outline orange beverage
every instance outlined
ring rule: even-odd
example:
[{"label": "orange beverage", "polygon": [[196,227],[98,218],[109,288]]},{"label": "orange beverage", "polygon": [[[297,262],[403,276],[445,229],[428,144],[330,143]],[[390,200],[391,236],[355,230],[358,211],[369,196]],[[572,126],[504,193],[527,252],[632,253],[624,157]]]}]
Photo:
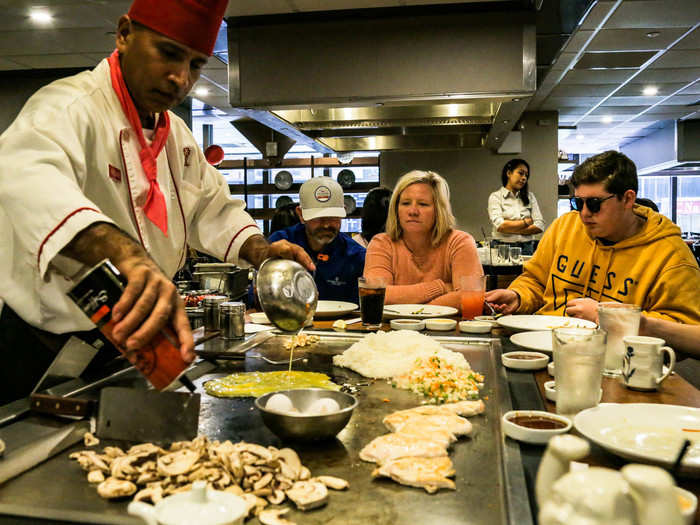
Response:
[{"label": "orange beverage", "polygon": [[463,320],[471,320],[482,314],[484,302],[485,294],[484,290],[463,290],[461,296],[461,314]]}]

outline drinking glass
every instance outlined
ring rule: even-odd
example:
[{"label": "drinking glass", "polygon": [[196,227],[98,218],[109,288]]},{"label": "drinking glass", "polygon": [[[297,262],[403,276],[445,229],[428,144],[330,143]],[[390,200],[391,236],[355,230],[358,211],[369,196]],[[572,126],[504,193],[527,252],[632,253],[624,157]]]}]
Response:
[{"label": "drinking glass", "polygon": [[598,405],[599,401],[606,345],[606,333],[599,329],[573,328],[558,328],[553,330],[552,334],[556,392],[556,412],[571,418],[581,411]]},{"label": "drinking glass", "polygon": [[508,264],[509,260],[510,247],[506,244],[500,244],[498,247],[498,260],[499,264],[503,265]]},{"label": "drinking glass", "polygon": [[463,320],[471,320],[482,314],[485,297],[486,281],[486,276],[481,274],[474,274],[470,275],[465,275],[460,278],[461,304],[461,315]]},{"label": "drinking glass", "polygon": [[358,280],[358,288],[362,322],[363,326],[372,329],[377,329],[381,327],[386,289],[386,283],[381,279],[360,277]]},{"label": "drinking glass", "polygon": [[510,247],[509,252],[509,257],[511,264],[518,265],[522,265],[522,248],[518,246],[519,247]]},{"label": "drinking glass", "polygon": [[624,337],[638,335],[641,312],[641,308],[637,305],[612,302],[601,302],[598,306],[599,327],[607,332],[607,345],[605,357],[604,375],[610,377],[620,377],[625,353]]}]

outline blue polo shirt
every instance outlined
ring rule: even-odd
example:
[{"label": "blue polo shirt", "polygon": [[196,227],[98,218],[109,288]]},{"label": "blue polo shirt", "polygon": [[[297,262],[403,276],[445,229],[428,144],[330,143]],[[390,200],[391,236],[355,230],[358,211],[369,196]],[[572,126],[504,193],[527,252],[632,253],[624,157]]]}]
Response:
[{"label": "blue polo shirt", "polygon": [[363,275],[366,249],[350,238],[347,234],[340,232],[332,242],[324,247],[320,252],[314,252],[309,246],[304,226],[302,223],[272,233],[269,238],[269,242],[285,239],[292,243],[302,246],[316,265],[315,280],[319,294],[319,299],[345,301],[358,304],[358,288],[357,279]]}]

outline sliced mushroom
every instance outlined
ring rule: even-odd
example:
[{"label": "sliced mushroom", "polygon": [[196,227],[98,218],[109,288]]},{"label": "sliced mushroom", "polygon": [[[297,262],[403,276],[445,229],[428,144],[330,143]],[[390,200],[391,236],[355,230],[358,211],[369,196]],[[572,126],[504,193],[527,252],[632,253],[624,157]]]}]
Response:
[{"label": "sliced mushroom", "polygon": [[256,496],[252,494],[243,494],[241,497],[243,498],[247,506],[248,516],[253,515],[257,516],[268,504],[267,500]]},{"label": "sliced mushroom", "polygon": [[287,496],[302,510],[309,510],[324,505],[328,499],[328,492],[326,487],[323,483],[315,481],[297,481],[290,489],[286,491]]},{"label": "sliced mushroom", "polygon": [[95,446],[99,444],[100,440],[90,432],[86,432],[84,435],[83,439],[85,447],[86,446]]},{"label": "sliced mushroom", "polygon": [[249,453],[257,457],[255,461],[259,458],[263,459],[265,462],[273,459],[272,452],[265,447],[260,445],[242,442],[235,445],[237,450],[242,453]]},{"label": "sliced mushroom", "polygon": [[219,472],[219,477],[213,481],[214,487],[219,490],[223,489],[231,484],[233,480],[229,474],[226,470],[220,469]]},{"label": "sliced mushroom", "polygon": [[267,497],[273,494],[273,492],[272,488],[268,487],[264,487],[264,488],[253,490],[252,493],[253,494],[260,497]]},{"label": "sliced mushroom", "polygon": [[349,488],[349,483],[344,479],[332,476],[318,476],[313,478],[312,477],[312,481],[319,481],[329,488],[336,490],[343,490]]},{"label": "sliced mushroom", "polygon": [[119,447],[107,446],[109,447],[105,447],[103,452],[107,457],[112,458],[118,457],[126,455],[124,451],[120,448]]},{"label": "sliced mushroom", "polygon": [[151,471],[142,472],[135,481],[137,485],[145,485],[159,480],[160,476],[156,470],[149,470]]},{"label": "sliced mushroom", "polygon": [[109,499],[119,498],[129,496],[135,493],[137,489],[136,485],[126,480],[122,480],[112,477],[110,477],[98,485],[97,490],[98,493],[102,498]]},{"label": "sliced mushroom", "polygon": [[103,457],[93,451],[85,451],[78,459],[79,463],[83,469],[88,471],[95,470],[101,470],[102,472],[109,473],[110,471],[110,467],[105,461]]},{"label": "sliced mushroom", "polygon": [[310,470],[306,467],[302,465],[300,470],[299,473],[298,480],[302,481],[309,480],[311,476]]},{"label": "sliced mushroom", "polygon": [[265,487],[271,483],[273,479],[273,475],[272,474],[268,472],[257,481],[256,481],[253,486],[255,492]]},{"label": "sliced mushroom", "polygon": [[158,458],[157,463],[158,472],[165,476],[175,476],[189,472],[192,467],[200,457],[200,453],[187,449],[169,453]]},{"label": "sliced mushroom", "polygon": [[267,500],[272,504],[274,505],[278,505],[282,503],[286,498],[286,495],[284,491],[278,489],[273,491],[272,495],[267,496]]},{"label": "sliced mushroom", "polygon": [[139,473],[135,466],[132,463],[136,457],[134,456],[122,456],[113,459],[110,471],[113,477],[121,479],[134,479],[138,477]]},{"label": "sliced mushroom", "polygon": [[141,455],[145,453],[147,455],[163,454],[165,451],[161,447],[157,446],[152,443],[144,443],[142,444],[134,445],[127,451],[127,455]]},{"label": "sliced mushroom", "polygon": [[289,508],[284,509],[272,509],[264,510],[259,513],[258,518],[262,525],[296,525],[295,522],[290,521],[279,517],[288,512]]},{"label": "sliced mushroom", "polygon": [[293,449],[287,448],[279,449],[278,456],[282,462],[281,467],[283,475],[295,481],[298,479],[302,465],[298,455]]},{"label": "sliced mushroom", "polygon": [[154,486],[145,488],[136,493],[133,500],[136,501],[149,501],[154,504],[158,503],[159,501],[163,499],[163,489],[158,485]]},{"label": "sliced mushroom", "polygon": [[232,493],[238,496],[243,496],[244,492],[239,485],[234,484],[229,486],[224,489],[224,492]]},{"label": "sliced mushroom", "polygon": [[99,470],[93,470],[88,473],[87,478],[88,482],[91,483],[100,483],[104,481],[105,479],[103,472]]}]

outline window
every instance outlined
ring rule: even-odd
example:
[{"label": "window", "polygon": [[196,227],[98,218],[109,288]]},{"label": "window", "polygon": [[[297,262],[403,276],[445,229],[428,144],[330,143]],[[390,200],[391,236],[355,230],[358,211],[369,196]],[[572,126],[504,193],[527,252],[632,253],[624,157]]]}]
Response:
[{"label": "window", "polygon": [[664,176],[639,177],[638,197],[648,198],[656,204],[662,214],[669,218],[672,218],[671,193],[671,177]]},{"label": "window", "polygon": [[677,223],[683,232],[692,232],[696,233],[700,232],[700,176],[679,176],[677,179],[677,199],[676,203]]}]

